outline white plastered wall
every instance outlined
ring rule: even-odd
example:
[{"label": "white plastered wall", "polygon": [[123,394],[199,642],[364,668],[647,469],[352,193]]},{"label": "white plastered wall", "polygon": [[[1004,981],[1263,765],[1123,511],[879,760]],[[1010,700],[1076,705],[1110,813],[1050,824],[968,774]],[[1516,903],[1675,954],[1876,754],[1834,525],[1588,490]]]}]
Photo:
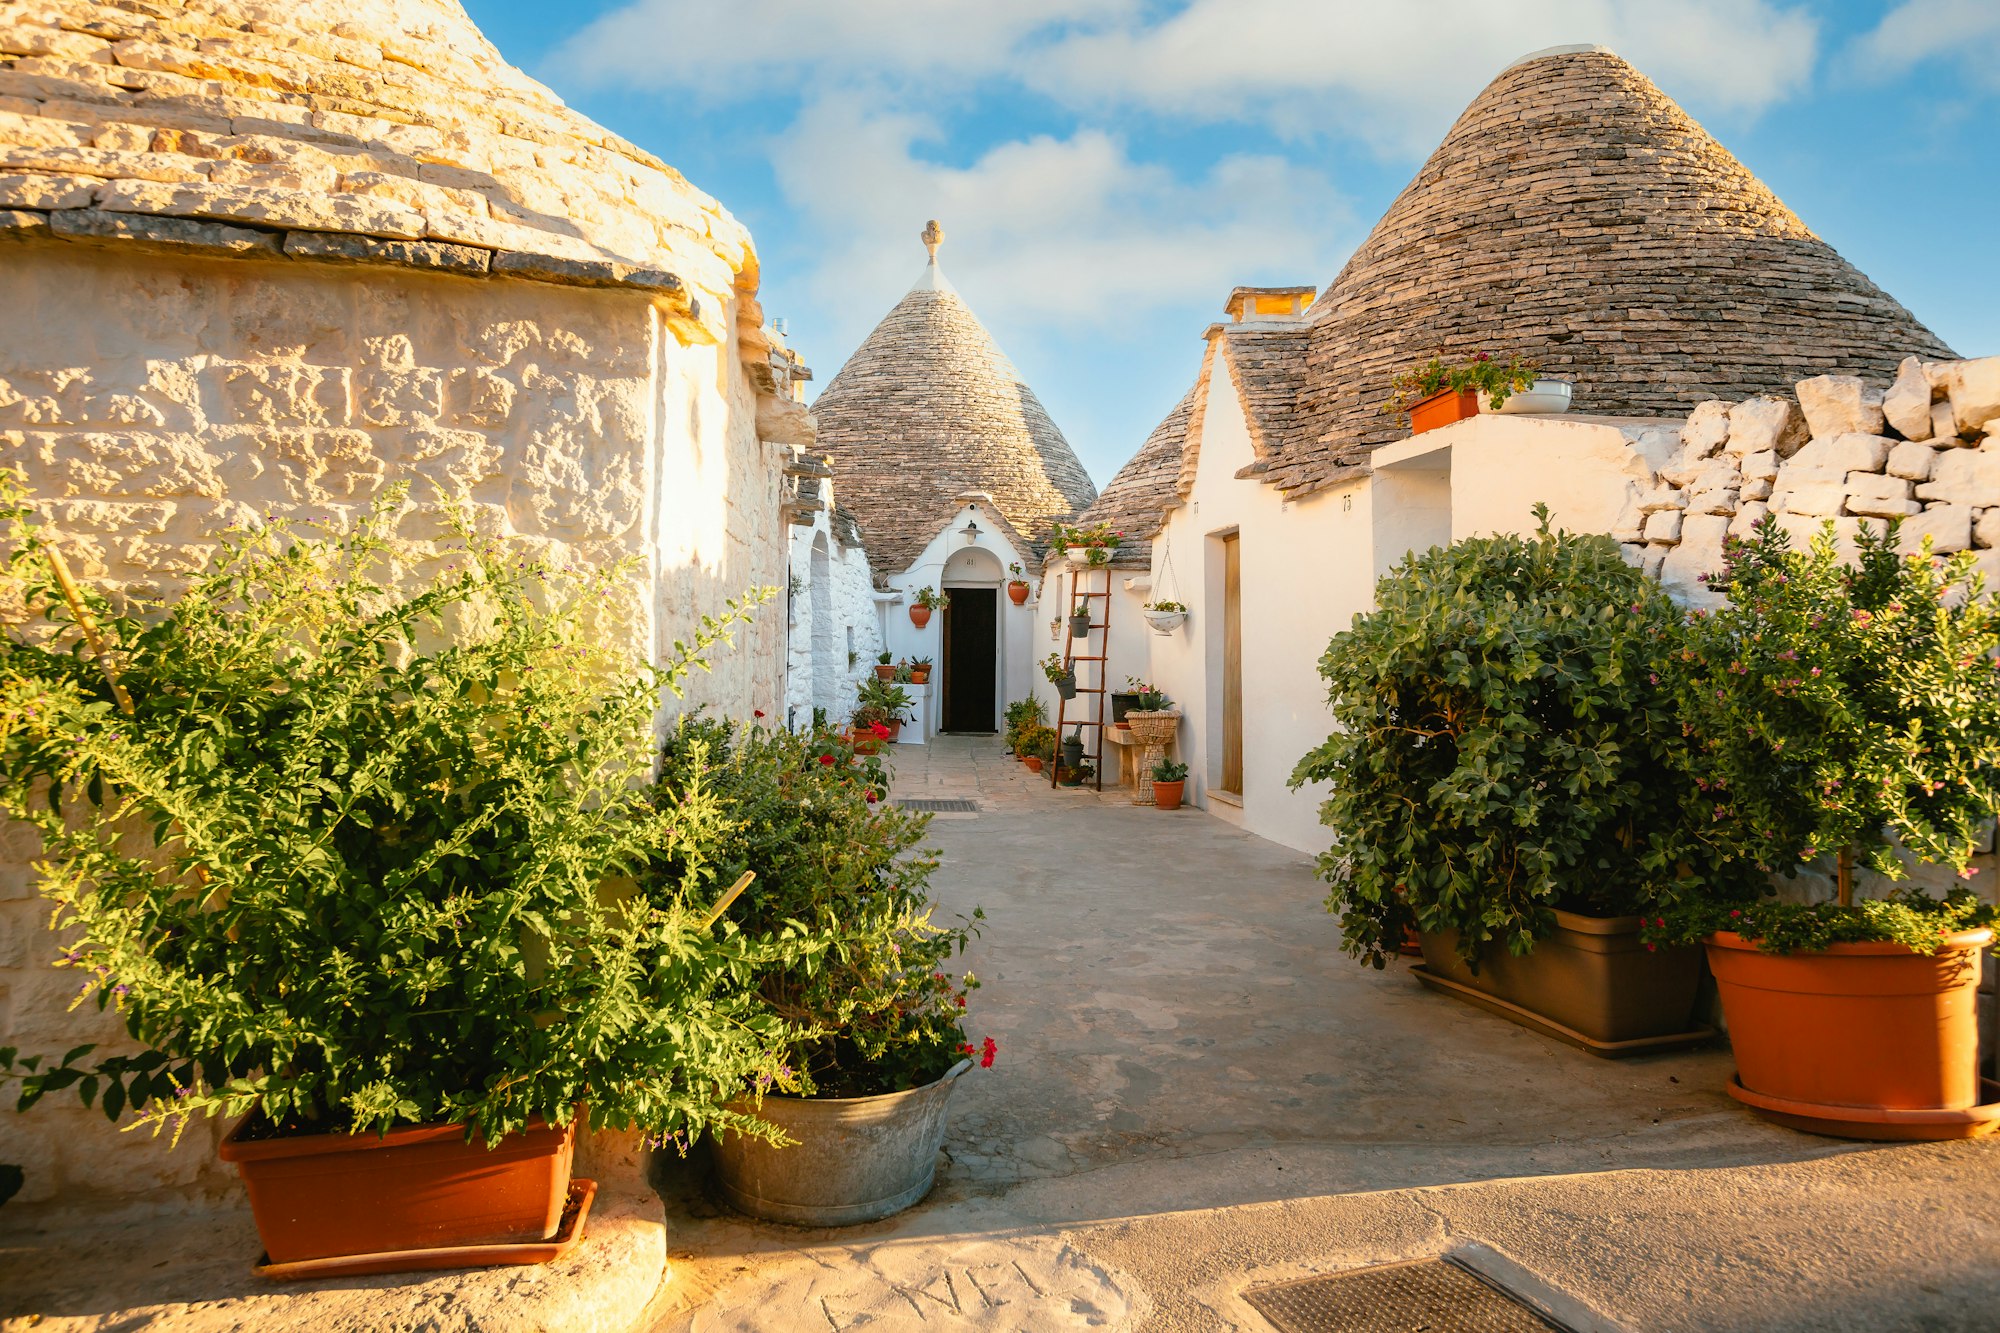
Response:
[{"label": "white plastered wall", "polygon": [[[603,612],[603,631],[652,658],[742,590],[784,583],[785,540],[778,510],[779,452],[757,436],[755,396],[732,337],[685,347],[643,294],[382,269],[157,256],[23,243],[0,262],[0,310],[35,314],[0,321],[0,462],[17,467],[79,575],[99,589],[171,593],[202,561],[218,529],[264,515],[350,520],[391,482],[410,481],[413,504],[398,526],[405,558],[420,569],[435,559],[443,532],[433,488],[464,503],[477,530],[526,550],[594,563],[633,559],[633,578]],[[61,1097],[25,1115],[0,1114],[0,1160],[28,1166],[27,1185],[8,1210],[114,1199],[183,1202],[237,1188],[212,1155],[217,1126],[198,1126],[170,1153],[166,1140],[123,1132]],[[0,1043],[55,1054],[83,1041],[120,1041],[116,1016],[66,1010],[76,982],[47,963],[59,952],[32,887],[33,838],[18,826],[0,829]],[[785,612],[776,603],[688,682],[689,698],[738,715],[780,706]],[[737,312],[715,311],[726,332]]]},{"label": "white plastered wall", "polygon": [[828,509],[820,509],[810,525],[791,526],[790,569],[798,590],[788,596],[790,642],[785,721],[794,728],[810,726],[815,708],[824,709],[829,725],[844,726],[854,704],[857,683],[870,675],[882,645],[881,619],[874,605],[872,576],[865,548],[844,544],[830,528]]}]

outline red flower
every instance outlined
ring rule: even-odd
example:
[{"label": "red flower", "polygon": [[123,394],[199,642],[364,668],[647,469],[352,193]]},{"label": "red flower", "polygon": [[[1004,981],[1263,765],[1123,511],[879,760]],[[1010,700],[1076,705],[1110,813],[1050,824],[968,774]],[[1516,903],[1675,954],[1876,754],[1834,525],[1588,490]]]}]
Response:
[{"label": "red flower", "polygon": [[878,801],[878,794],[872,789],[866,793],[866,802],[872,805]]},{"label": "red flower", "polygon": [[975,1047],[969,1043],[964,1043],[958,1049],[958,1053],[969,1056],[975,1054]]},{"label": "red flower", "polygon": [[753,717],[757,719],[763,719],[766,715],[763,710],[759,709],[760,710],[753,710]]},{"label": "red flower", "polygon": [[835,757],[829,753],[824,753],[818,756],[818,762],[824,766],[832,766],[835,762]]},{"label": "red flower", "polygon": [[871,724],[871,731],[877,739],[885,740],[889,739],[892,734],[890,729],[884,724],[880,723]]},{"label": "red flower", "polygon": [[981,1068],[989,1068],[993,1065],[997,1052],[997,1043],[990,1036],[984,1039],[981,1061]]}]

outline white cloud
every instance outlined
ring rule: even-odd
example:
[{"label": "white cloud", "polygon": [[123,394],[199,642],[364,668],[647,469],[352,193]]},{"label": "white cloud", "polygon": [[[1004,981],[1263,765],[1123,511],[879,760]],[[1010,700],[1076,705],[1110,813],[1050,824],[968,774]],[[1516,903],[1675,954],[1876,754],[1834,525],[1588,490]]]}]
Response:
[{"label": "white cloud", "polygon": [[2000,8],[1990,0],[1906,0],[1887,13],[1875,29],[1856,40],[1845,53],[1844,64],[1857,73],[1878,78],[1900,77],[1918,65],[1938,58],[1958,63],[1973,79],[2000,90]]},{"label": "white cloud", "polygon": [[[1818,23],[1803,11],[1761,0],[1542,0],[1534,6],[1495,6],[1480,0],[1437,0],[1421,5],[1370,0],[1194,0],[1170,12],[1133,0],[939,0],[917,7],[900,0],[741,0],[719,24],[715,7],[692,0],[639,0],[590,24],[558,49],[554,71],[587,84],[688,91],[719,105],[867,87],[904,100],[1001,84],[1031,88],[1076,111],[1142,111],[1191,122],[1261,121],[1292,135],[1352,134],[1399,152],[1419,151],[1437,138],[1445,121],[1510,61],[1540,46],[1586,43],[1607,44],[1702,109],[1751,114],[1800,90],[1814,69]],[[1983,0],[1912,0],[1908,7],[1971,8]]]},{"label": "white cloud", "polygon": [[830,97],[810,105],[772,149],[779,185],[814,234],[828,240],[809,282],[810,295],[841,342],[857,342],[920,272],[924,256],[916,238],[926,218],[941,218],[947,232],[942,265],[981,316],[994,326],[1113,329],[1192,302],[1219,310],[1229,288],[1281,263],[1289,281],[1321,281],[1352,237],[1347,209],[1325,176],[1277,157],[1225,156],[1191,182],[1162,166],[1135,161],[1118,138],[1097,130],[1003,142],[963,167],[926,161],[918,149],[938,138],[937,126],[921,115],[877,112],[862,98]]}]

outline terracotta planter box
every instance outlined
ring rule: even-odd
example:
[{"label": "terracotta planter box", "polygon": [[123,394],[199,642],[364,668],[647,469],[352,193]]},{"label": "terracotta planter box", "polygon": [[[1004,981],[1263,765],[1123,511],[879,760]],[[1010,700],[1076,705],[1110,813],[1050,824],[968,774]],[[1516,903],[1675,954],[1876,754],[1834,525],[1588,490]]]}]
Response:
[{"label": "terracotta planter box", "polygon": [[1715,1035],[1694,1023],[1693,1013],[1702,975],[1702,951],[1694,946],[1648,951],[1640,939],[1641,917],[1598,918],[1557,911],[1555,931],[1526,956],[1515,957],[1502,947],[1488,948],[1476,975],[1456,953],[1458,932],[1420,933],[1423,961],[1419,979],[1479,1004],[1482,996],[1496,1003],[1481,1006],[1600,1055],[1619,1055],[1697,1042]]},{"label": "terracotta planter box", "polygon": [[1479,415],[1478,394],[1475,390],[1454,391],[1446,389],[1415,402],[1409,409],[1413,434],[1420,433]]},{"label": "terracotta planter box", "polygon": [[1156,779],[1152,783],[1152,790],[1157,808],[1164,811],[1178,810],[1182,804],[1185,781],[1167,782]]},{"label": "terracotta planter box", "polygon": [[1707,944],[1728,1024],[1738,1070],[1729,1092],[1768,1118],[1795,1128],[1852,1138],[1895,1140],[1975,1137],[2000,1127],[2000,1095],[1978,1078],[1977,1001],[1982,949],[1991,941],[1991,930],[1956,933],[1934,956],[1918,955],[1895,943],[1842,943],[1812,953],[1768,954],[1733,932],[1718,932]]},{"label": "terracotta planter box", "polygon": [[541,1126],[508,1137],[490,1151],[482,1142],[467,1143],[463,1125],[432,1125],[391,1130],[386,1136],[339,1134],[244,1138],[248,1118],[236,1124],[219,1148],[219,1157],[236,1165],[246,1187],[258,1231],[271,1263],[280,1264],[349,1255],[548,1240],[560,1227],[570,1185],[575,1121],[563,1129]]}]

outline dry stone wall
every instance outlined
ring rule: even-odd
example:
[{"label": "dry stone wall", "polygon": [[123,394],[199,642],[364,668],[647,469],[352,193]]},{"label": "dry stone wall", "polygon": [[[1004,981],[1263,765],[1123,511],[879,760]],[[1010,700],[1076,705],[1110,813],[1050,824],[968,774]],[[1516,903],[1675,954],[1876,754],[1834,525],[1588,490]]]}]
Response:
[{"label": "dry stone wall", "polygon": [[[79,575],[101,590],[171,595],[200,566],[224,527],[272,516],[350,521],[396,482],[411,486],[396,532],[413,571],[443,557],[445,499],[461,502],[477,530],[526,550],[595,563],[634,559],[633,579],[602,611],[602,629],[642,656],[657,656],[743,589],[784,583],[786,529],[778,507],[784,450],[759,439],[760,395],[733,342],[683,346],[645,293],[309,263],[175,257],[49,241],[0,250],[0,310],[28,314],[0,322],[0,464],[18,468]],[[235,1189],[213,1159],[214,1126],[197,1128],[175,1149],[53,1098],[26,1116],[0,1115],[0,1160],[28,1166],[27,1189],[9,1208],[118,1198],[182,1202]],[[120,1039],[116,1015],[67,1010],[76,983],[47,963],[60,952],[32,886],[32,836],[0,826],[0,1043],[57,1053],[83,1041]],[[774,604],[689,683],[689,698],[741,715],[778,706],[784,666],[785,614]]]},{"label": "dry stone wall", "polygon": [[1720,569],[1725,539],[1746,534],[1769,513],[1802,546],[1830,520],[1843,547],[1850,551],[1861,529],[1898,519],[1901,549],[1917,551],[1927,538],[1939,555],[1975,549],[1990,586],[2000,588],[2000,357],[1961,361],[1930,361],[1911,356],[1887,384],[1847,375],[1822,375],[1799,381],[1791,396],[1763,395],[1738,402],[1710,401],[1698,405],[1678,432],[1656,430],[1638,444],[1657,465],[1652,485],[1635,488],[1614,532],[1631,557],[1682,600],[1701,606],[1721,600],[1701,583],[1701,576]]}]

